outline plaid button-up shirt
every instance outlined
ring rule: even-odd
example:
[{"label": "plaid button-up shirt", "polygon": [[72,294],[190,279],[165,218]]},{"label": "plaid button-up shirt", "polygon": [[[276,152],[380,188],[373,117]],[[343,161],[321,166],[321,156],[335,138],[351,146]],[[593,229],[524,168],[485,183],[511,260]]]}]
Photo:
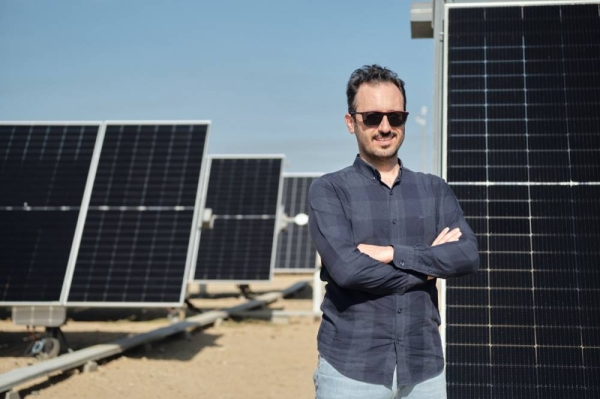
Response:
[{"label": "plaid button-up shirt", "polygon": [[[321,279],[328,282],[322,307],[323,316],[318,335],[318,352],[341,373],[353,379],[370,383],[391,385],[396,367],[398,384],[417,384],[443,372],[444,362],[439,332],[440,316],[438,310],[436,280],[427,280],[427,276],[442,278],[454,277],[477,271],[479,260],[476,237],[464,219],[462,210],[448,185],[440,177],[411,171],[403,166],[391,189],[381,181],[379,172],[358,156],[353,165],[337,172],[324,175],[313,183],[310,189],[310,232],[322,260]],[[394,247],[394,261],[390,264],[381,263],[356,249],[360,243]],[[460,228],[462,235],[458,241],[435,246],[430,245],[444,227]]]}]

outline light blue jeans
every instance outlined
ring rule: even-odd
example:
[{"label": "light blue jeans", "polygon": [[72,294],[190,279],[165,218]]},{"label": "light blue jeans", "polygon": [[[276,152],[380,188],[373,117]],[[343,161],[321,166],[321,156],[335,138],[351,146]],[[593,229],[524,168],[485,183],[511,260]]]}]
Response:
[{"label": "light blue jeans", "polygon": [[392,386],[390,387],[362,382],[354,380],[345,376],[340,373],[324,359],[320,355],[317,368],[313,376],[316,394],[316,399],[396,399],[402,398],[413,399],[447,399],[445,373],[443,372],[439,375],[423,382],[413,385],[397,385],[396,376],[396,372],[394,375]]}]

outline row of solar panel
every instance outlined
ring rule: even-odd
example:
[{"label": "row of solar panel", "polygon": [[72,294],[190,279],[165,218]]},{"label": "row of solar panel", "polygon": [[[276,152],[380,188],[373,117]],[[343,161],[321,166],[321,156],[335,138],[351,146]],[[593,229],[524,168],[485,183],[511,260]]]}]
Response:
[{"label": "row of solar panel", "polygon": [[[283,156],[205,156],[210,122],[202,121],[162,122],[54,123],[0,123],[0,185],[4,194],[0,200],[0,302],[6,305],[41,304],[98,305],[103,306],[133,304],[168,306],[183,303],[187,281],[220,281],[245,282],[270,280],[274,265],[283,270],[315,270],[316,252],[310,243],[306,227],[295,226],[279,236],[281,209]],[[294,191],[284,198],[286,211],[307,213],[307,190],[314,177],[289,176],[284,180]],[[280,251],[275,265],[278,235],[286,252]],[[209,220],[203,220],[204,209],[213,211]],[[207,222],[212,228],[200,231],[202,223]]]}]

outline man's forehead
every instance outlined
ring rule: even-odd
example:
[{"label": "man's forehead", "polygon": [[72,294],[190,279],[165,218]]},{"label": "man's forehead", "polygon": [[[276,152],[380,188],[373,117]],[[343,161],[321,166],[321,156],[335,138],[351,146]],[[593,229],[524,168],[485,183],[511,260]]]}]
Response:
[{"label": "man's forehead", "polygon": [[404,105],[404,98],[399,88],[394,84],[390,82],[368,82],[360,85],[357,91],[356,99],[358,100],[362,98],[368,100],[372,98],[383,97],[381,94],[383,90],[387,92],[385,97],[394,96],[398,96],[400,102]]}]

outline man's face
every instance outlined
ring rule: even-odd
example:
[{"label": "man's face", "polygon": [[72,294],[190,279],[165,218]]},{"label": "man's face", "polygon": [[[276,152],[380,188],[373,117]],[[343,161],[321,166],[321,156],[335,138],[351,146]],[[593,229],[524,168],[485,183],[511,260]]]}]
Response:
[{"label": "man's face", "polygon": [[[363,115],[354,115],[346,114],[345,119],[349,132],[356,135],[360,156],[369,163],[376,165],[388,160],[397,158],[397,153],[404,139],[405,131],[405,125],[398,127],[390,126],[387,116],[383,118],[378,126],[366,126],[363,121]],[[381,112],[404,111],[404,99],[399,89],[392,83],[378,83],[374,84],[362,84],[359,88],[355,97],[356,112],[366,112],[377,111]]]}]

